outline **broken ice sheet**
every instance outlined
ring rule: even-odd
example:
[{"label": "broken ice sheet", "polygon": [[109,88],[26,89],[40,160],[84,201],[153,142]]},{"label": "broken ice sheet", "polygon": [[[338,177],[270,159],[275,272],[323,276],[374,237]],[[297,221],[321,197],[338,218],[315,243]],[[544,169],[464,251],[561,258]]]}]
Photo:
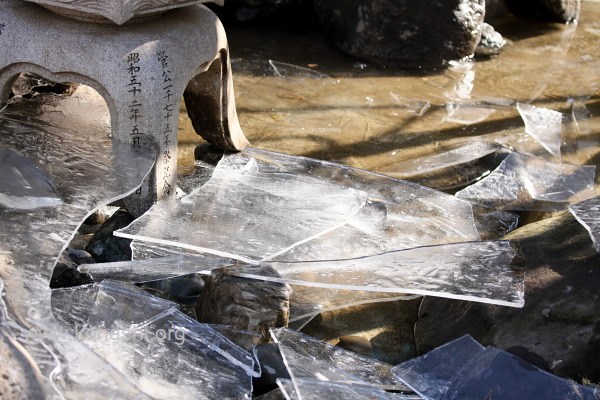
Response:
[{"label": "broken ice sheet", "polygon": [[525,132],[536,140],[549,152],[560,160],[561,158],[561,149],[562,113],[549,109],[537,107],[527,104],[517,102],[516,106],[525,124]]},{"label": "broken ice sheet", "polygon": [[269,67],[275,76],[281,78],[290,80],[307,79],[321,79],[333,81],[332,77],[328,75],[309,68],[307,68],[296,65],[272,60],[268,60]]},{"label": "broken ice sheet", "polygon": [[390,90],[389,94],[392,99],[398,104],[394,109],[395,110],[399,109],[405,111],[413,113],[419,116],[423,116],[430,107],[430,102],[427,100],[421,100],[409,99],[401,96],[391,91]]},{"label": "broken ice sheet", "polygon": [[277,272],[278,277],[266,276],[260,273],[261,269],[251,265],[240,265],[226,268],[228,273],[248,278],[325,288],[400,293],[443,297],[517,307],[522,307],[524,303],[524,281],[522,269],[513,264],[516,254],[509,242],[503,241],[488,241],[450,244],[415,248],[355,259],[328,261],[298,262],[264,262],[260,265],[270,267]]},{"label": "broken ice sheet", "polygon": [[449,386],[442,397],[431,397],[447,400],[476,400],[490,398],[523,400],[568,399],[595,400],[600,399],[600,390],[589,388],[572,381],[555,376],[532,365],[509,353],[489,346],[483,351],[477,353],[451,378]]},{"label": "broken ice sheet", "polygon": [[57,193],[54,185],[46,174],[30,160],[21,156],[12,150],[0,148],[0,169],[2,172],[0,175],[0,207],[19,210],[28,210],[43,207],[54,207],[62,204],[62,201]]},{"label": "broken ice sheet", "polygon": [[468,335],[462,337],[435,349],[419,357],[404,362],[392,368],[392,372],[399,378],[409,387],[425,399],[441,399],[449,387],[451,379],[463,366],[477,354],[483,351],[485,348]]},{"label": "broken ice sheet", "polygon": [[487,208],[506,210],[533,210],[550,211],[564,209],[571,203],[593,196],[594,192],[595,166],[583,166],[551,162],[539,157],[513,152],[492,173],[480,181],[456,193],[457,197]]},{"label": "broken ice sheet", "polygon": [[247,149],[241,153],[225,155],[218,164],[210,181],[179,200],[158,203],[151,210],[128,227],[116,232],[118,236],[215,254],[253,263],[263,260],[297,261],[352,258],[426,245],[479,240],[470,204],[454,197],[416,184],[337,164],[254,149]]},{"label": "broken ice sheet", "polygon": [[482,122],[489,118],[496,110],[492,108],[477,106],[476,104],[460,103],[447,103],[446,108],[447,116],[445,117],[445,121],[451,122],[463,125],[470,125]]},{"label": "broken ice sheet", "polygon": [[210,327],[192,320],[178,311],[175,304],[152,296],[138,288],[118,282],[105,281],[99,285],[99,291],[86,325],[79,333],[81,340],[125,375],[143,391],[157,399],[169,399],[173,398],[190,399],[204,398],[211,399],[241,399],[250,397],[253,363],[250,353],[240,348]]},{"label": "broken ice sheet", "polygon": [[573,215],[584,227],[590,234],[596,250],[600,252],[600,197],[595,197],[576,204],[569,207],[569,210]]},{"label": "broken ice sheet", "polygon": [[408,395],[397,393],[390,393],[373,386],[362,384],[348,384],[336,382],[302,379],[295,379],[294,381],[287,379],[277,379],[278,386],[289,400],[300,400],[344,399],[363,400],[417,400],[422,398],[417,395]]},{"label": "broken ice sheet", "polygon": [[437,151],[433,154],[392,164],[382,170],[382,173],[396,178],[409,180],[438,190],[447,190],[459,188],[473,183],[489,173],[489,171],[495,169],[507,155],[498,143],[487,141],[470,141],[444,151]]},{"label": "broken ice sheet", "polygon": [[379,361],[320,341],[309,336],[284,328],[270,329],[273,340],[277,343],[292,380],[303,379],[349,383],[365,383],[389,390],[402,390],[409,391],[391,371],[391,365]]},{"label": "broken ice sheet", "polygon": [[135,283],[142,283],[163,280],[196,273],[208,273],[212,269],[233,264],[233,260],[225,258],[211,257],[203,257],[200,253],[195,256],[190,256],[180,255],[130,261],[89,264],[83,264],[78,268],[79,272],[88,274],[97,282],[107,279]]},{"label": "broken ice sheet", "polygon": [[78,227],[95,208],[112,202],[135,191],[152,168],[156,154],[146,149],[137,149],[109,138],[108,109],[98,94],[81,85],[71,96],[40,94],[28,99],[14,97],[6,109],[0,111],[0,149],[13,151],[40,168],[51,181],[63,204],[52,207],[36,208],[22,212],[0,209],[0,285],[2,292],[0,299],[0,312],[5,315],[9,335],[20,343],[27,354],[37,365],[47,384],[49,398],[148,398],[119,372],[68,333],[53,316],[51,309],[51,292],[49,285],[57,256],[62,252]]}]

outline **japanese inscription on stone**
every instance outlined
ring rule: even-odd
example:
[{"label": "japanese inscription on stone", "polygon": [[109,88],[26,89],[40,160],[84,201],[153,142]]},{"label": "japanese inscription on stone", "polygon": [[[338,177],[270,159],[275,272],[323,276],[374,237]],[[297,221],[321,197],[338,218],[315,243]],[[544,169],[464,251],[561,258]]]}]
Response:
[{"label": "japanese inscription on stone", "polygon": [[140,131],[138,123],[142,118],[142,112],[143,108],[142,97],[140,94],[142,90],[142,84],[139,77],[141,68],[140,65],[139,53],[129,53],[127,60],[127,73],[129,77],[129,81],[127,85],[128,92],[130,96],[128,105],[129,113],[129,118],[133,123],[130,134],[134,147],[141,147],[141,138],[144,133]]},{"label": "japanese inscription on stone", "polygon": [[180,100],[174,96],[174,88],[172,80],[169,57],[165,51],[158,51],[157,58],[161,65],[162,69],[161,79],[163,87],[162,92],[164,103],[163,113],[162,140],[162,146],[164,150],[160,156],[163,160],[164,164],[163,185],[163,194],[167,196],[171,194],[172,188],[170,182],[172,175],[175,171],[171,171],[171,164],[170,159],[175,156],[171,153],[170,148],[172,144],[174,130],[172,129],[178,125],[171,121],[175,118],[179,118],[175,111],[175,102]]}]

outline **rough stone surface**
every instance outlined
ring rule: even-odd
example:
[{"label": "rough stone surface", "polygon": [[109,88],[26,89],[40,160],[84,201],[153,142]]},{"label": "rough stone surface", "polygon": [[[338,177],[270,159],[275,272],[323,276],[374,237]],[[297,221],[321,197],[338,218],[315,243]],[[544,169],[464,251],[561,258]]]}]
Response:
[{"label": "rough stone surface", "polygon": [[[225,268],[220,268],[212,271],[210,275],[205,278],[205,285],[199,302],[196,306],[196,312],[201,322],[228,325],[240,330],[256,331],[261,334],[265,342],[270,340],[269,327],[287,327],[289,316],[289,298],[291,291],[290,285],[285,284],[247,279],[228,275]],[[270,269],[260,275],[269,273],[276,277],[276,273],[271,267],[264,267]]]},{"label": "rough stone surface", "polygon": [[484,0],[452,0],[432,2],[426,1],[419,2],[404,0],[315,0],[316,11],[324,29],[341,49],[352,55],[382,63],[391,62],[439,62],[444,60],[459,59],[473,54],[480,38],[485,9]]},{"label": "rough stone surface", "polygon": [[113,232],[130,224],[135,219],[125,210],[121,209],[113,214],[92,237],[85,250],[93,257],[96,262],[106,262],[127,261],[131,260],[132,254],[130,244],[132,240],[117,237],[113,235]]},{"label": "rough stone surface", "polygon": [[479,43],[475,52],[477,55],[490,56],[498,55],[504,48],[507,44],[506,40],[488,23],[483,23],[482,28],[482,35]]},{"label": "rough stone surface", "polygon": [[530,224],[512,232],[505,238],[518,241],[527,262],[525,277],[525,307],[517,309],[443,299],[425,298],[419,312],[419,317],[415,327],[415,339],[419,353],[424,353],[438,346],[467,333],[485,345],[490,345],[505,349],[513,347],[521,347],[532,353],[529,362],[537,357],[545,362],[557,375],[581,381],[585,379],[595,383],[600,382],[600,293],[600,256],[594,249],[588,232],[567,212],[558,217]]},{"label": "rough stone surface", "polygon": [[[30,72],[55,82],[68,82],[81,83],[92,87],[102,95],[110,110],[112,137],[137,147],[155,145],[159,151],[154,173],[131,199],[127,207],[138,216],[146,210],[156,197],[174,196],[176,179],[177,145],[180,99],[186,90],[187,109],[197,132],[213,144],[224,149],[237,150],[246,146],[247,142],[240,128],[235,108],[227,40],[223,27],[215,14],[202,5],[172,10],[167,17],[124,26],[88,23],[61,17],[31,3],[13,0],[5,0],[0,3],[0,14],[3,18],[0,39],[0,107],[9,99],[12,85],[22,72]],[[203,74],[209,68],[210,75]]]},{"label": "rough stone surface", "polygon": [[421,298],[412,300],[387,302],[368,304],[322,313],[316,317],[303,328],[302,332],[319,339],[326,340],[331,344],[337,344],[341,338],[346,337],[344,341],[348,344],[348,336],[353,336],[352,343],[357,344],[359,337],[369,342],[372,348],[369,356],[391,364],[395,364],[414,357],[416,353],[414,342],[414,329]]},{"label": "rough stone surface", "polygon": [[526,18],[538,19],[547,21],[568,22],[579,19],[581,4],[581,0],[530,0],[526,1],[520,0],[505,0],[511,12],[519,16]]}]

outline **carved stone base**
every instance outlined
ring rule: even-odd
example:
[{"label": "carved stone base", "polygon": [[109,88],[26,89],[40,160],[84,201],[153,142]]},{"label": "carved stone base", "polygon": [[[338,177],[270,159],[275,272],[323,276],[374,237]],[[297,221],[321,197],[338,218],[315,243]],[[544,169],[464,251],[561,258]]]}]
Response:
[{"label": "carved stone base", "polygon": [[5,0],[0,3],[0,105],[7,101],[13,83],[21,72],[31,72],[53,81],[67,83],[80,83],[93,87],[103,96],[110,110],[112,134],[118,140],[141,146],[151,137],[160,151],[154,174],[138,194],[138,210],[129,210],[134,213],[141,212],[156,198],[174,194],[176,174],[178,122],[181,96],[185,94],[186,105],[195,130],[210,143],[227,150],[241,150],[248,144],[240,128],[235,108],[229,56],[226,35],[218,18],[206,7],[198,5],[172,10],[163,17],[124,26],[91,23],[63,18],[35,4],[13,0]]}]

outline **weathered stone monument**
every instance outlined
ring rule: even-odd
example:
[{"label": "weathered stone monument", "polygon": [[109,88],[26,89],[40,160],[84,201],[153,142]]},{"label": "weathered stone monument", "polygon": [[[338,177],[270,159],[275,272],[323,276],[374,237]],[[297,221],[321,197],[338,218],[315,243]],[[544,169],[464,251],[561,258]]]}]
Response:
[{"label": "weathered stone monument", "polygon": [[197,133],[221,149],[238,150],[246,146],[247,142],[240,128],[235,108],[227,38],[219,20],[208,8],[199,4],[210,0],[145,0],[133,2],[121,0],[66,1],[62,0],[5,0],[0,3],[0,105],[7,101],[13,83],[22,72],[30,72],[56,82],[81,83],[92,87],[103,96],[110,110],[112,135],[117,139],[139,147],[152,138],[159,151],[155,172],[137,193],[138,199],[133,201],[141,211],[154,199],[172,195],[176,178],[177,140],[180,100],[184,96],[189,116]]}]

